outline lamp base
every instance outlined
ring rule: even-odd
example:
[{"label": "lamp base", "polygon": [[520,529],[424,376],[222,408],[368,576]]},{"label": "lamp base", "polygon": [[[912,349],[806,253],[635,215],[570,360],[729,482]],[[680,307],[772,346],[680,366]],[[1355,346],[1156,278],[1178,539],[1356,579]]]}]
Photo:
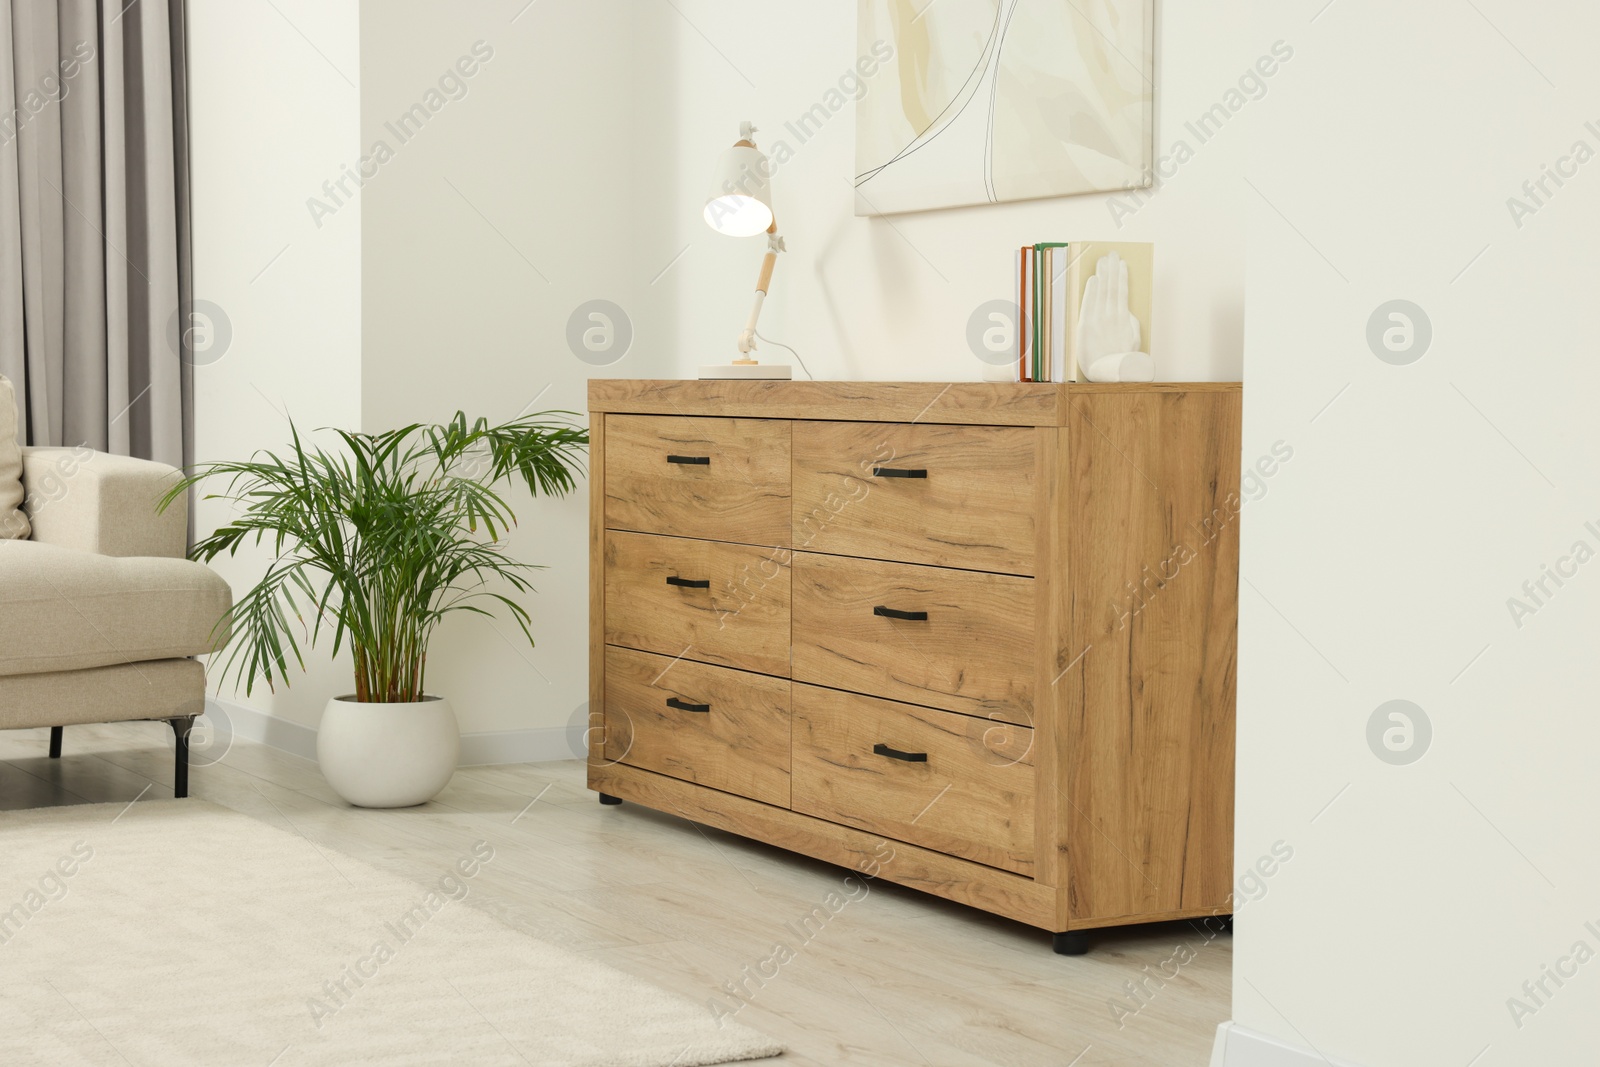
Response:
[{"label": "lamp base", "polygon": [[698,378],[702,380],[792,380],[792,368],[788,365],[751,363],[700,365]]}]

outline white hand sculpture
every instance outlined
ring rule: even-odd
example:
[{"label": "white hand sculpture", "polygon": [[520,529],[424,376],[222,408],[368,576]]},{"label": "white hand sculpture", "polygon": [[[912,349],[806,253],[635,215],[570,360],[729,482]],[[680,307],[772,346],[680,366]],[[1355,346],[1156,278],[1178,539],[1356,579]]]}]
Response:
[{"label": "white hand sculpture", "polygon": [[1128,309],[1128,266],[1115,251],[1101,258],[1085,288],[1076,340],[1080,366],[1087,380],[1097,382],[1142,382],[1154,380],[1153,359],[1141,351],[1141,328],[1138,320]]}]

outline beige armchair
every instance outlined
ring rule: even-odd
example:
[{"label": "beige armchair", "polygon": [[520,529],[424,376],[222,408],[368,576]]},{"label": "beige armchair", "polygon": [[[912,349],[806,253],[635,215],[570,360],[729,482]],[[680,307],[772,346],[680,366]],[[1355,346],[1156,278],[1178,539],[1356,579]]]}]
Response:
[{"label": "beige armchair", "polygon": [[12,516],[11,538],[0,529],[0,729],[51,727],[50,756],[58,759],[66,725],[157,719],[171,724],[177,738],[174,795],[188,795],[188,733],[205,702],[205,673],[197,657],[220,647],[227,630],[219,624],[232,606],[231,589],[208,567],[185,559],[187,530],[186,502],[181,498],[159,515],[156,503],[178,478],[178,472],[161,464],[78,449],[22,449],[21,478],[27,524]]}]

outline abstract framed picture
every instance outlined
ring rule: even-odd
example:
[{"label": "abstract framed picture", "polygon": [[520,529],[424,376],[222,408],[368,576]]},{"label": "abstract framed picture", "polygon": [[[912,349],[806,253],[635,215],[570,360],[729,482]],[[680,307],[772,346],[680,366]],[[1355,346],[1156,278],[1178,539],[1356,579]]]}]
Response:
[{"label": "abstract framed picture", "polygon": [[858,0],[858,54],[893,52],[857,102],[856,215],[872,215],[1138,188],[1150,185],[1153,150],[1154,65],[1153,0]]}]

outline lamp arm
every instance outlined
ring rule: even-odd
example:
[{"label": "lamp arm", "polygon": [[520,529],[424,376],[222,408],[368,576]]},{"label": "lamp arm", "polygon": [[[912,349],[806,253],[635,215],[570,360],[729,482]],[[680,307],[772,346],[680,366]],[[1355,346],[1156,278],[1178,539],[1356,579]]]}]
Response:
[{"label": "lamp arm", "polygon": [[746,326],[739,339],[738,346],[743,358],[734,362],[738,364],[754,364],[755,360],[748,358],[750,353],[756,348],[756,329],[766,296],[770,290],[771,282],[779,253],[785,251],[784,239],[778,235],[775,215],[768,229],[768,249],[764,257],[758,280],[754,301]]}]

